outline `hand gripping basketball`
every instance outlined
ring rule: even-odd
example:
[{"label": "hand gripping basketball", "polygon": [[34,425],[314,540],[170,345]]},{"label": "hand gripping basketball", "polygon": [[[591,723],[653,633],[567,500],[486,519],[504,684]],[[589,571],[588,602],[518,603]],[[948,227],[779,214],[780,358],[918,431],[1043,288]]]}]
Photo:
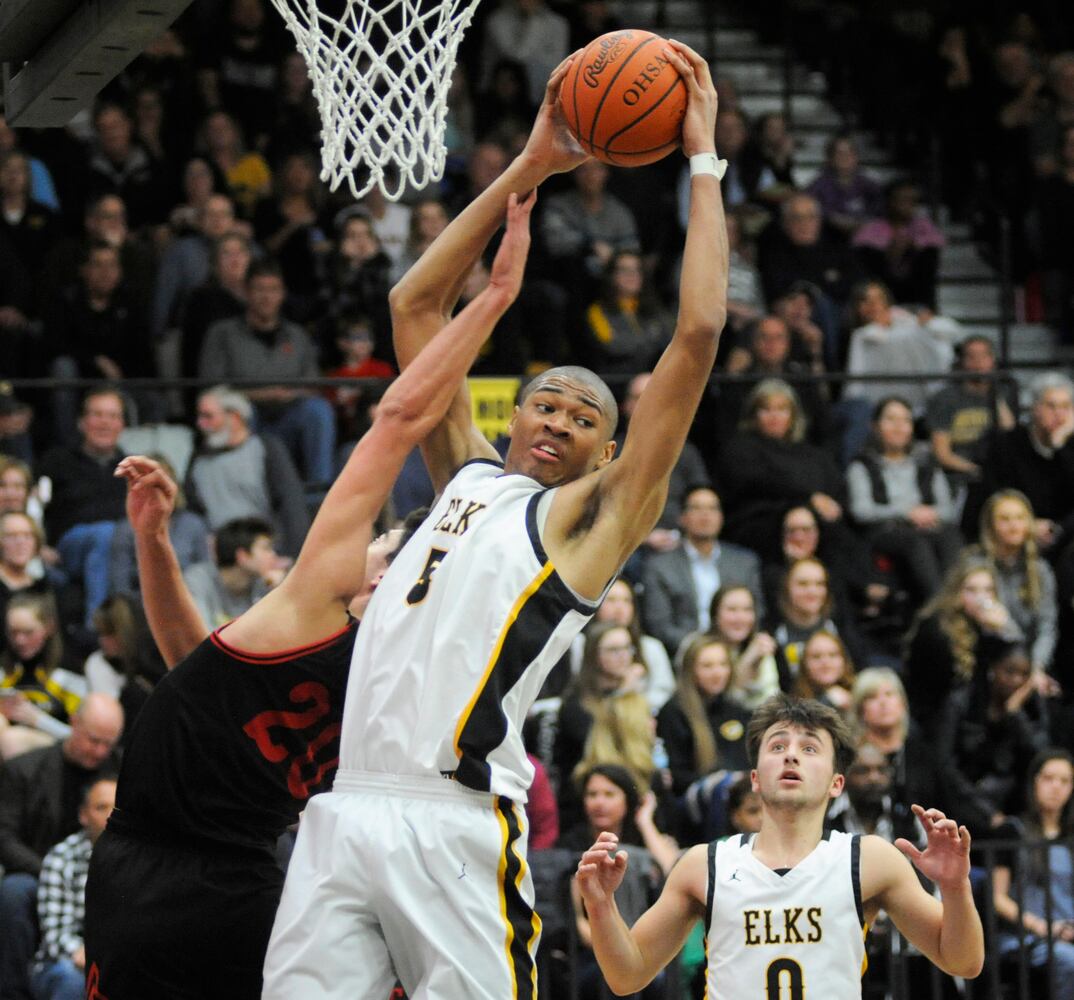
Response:
[{"label": "hand gripping basketball", "polygon": [[563,60],[550,76],[543,99],[524,151],[524,156],[539,169],[543,177],[572,170],[587,159],[588,155],[579,145],[567,126],[559,100],[562,82],[580,52],[575,52]]},{"label": "hand gripping basketball", "polygon": [[682,125],[682,144],[684,155],[690,157],[697,154],[716,151],[714,134],[718,107],[718,98],[707,61],[687,45],[671,39],[668,43],[669,58],[683,79],[688,95],[687,109]]},{"label": "hand gripping basketball", "polygon": [[650,32],[637,29],[625,29],[600,36],[588,45],[572,63],[563,81],[559,97],[568,127],[586,152],[614,166],[641,166],[661,159],[680,144],[681,127],[687,107],[687,90],[666,40]]}]

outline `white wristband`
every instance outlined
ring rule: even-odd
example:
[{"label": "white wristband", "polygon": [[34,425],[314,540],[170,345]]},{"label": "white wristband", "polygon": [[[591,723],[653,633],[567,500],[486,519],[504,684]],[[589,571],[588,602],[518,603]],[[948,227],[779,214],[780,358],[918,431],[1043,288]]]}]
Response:
[{"label": "white wristband", "polygon": [[728,167],[727,159],[719,159],[715,153],[701,153],[689,157],[690,173],[691,177],[701,174],[713,175],[721,181]]}]

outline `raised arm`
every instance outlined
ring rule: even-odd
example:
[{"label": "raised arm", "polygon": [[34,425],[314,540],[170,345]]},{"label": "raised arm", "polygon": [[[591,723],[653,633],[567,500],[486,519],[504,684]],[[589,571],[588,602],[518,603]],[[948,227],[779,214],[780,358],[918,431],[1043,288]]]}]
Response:
[{"label": "raised arm", "polygon": [[[701,173],[690,180],[690,209],[680,282],[680,303],[674,337],[660,360],[633,414],[620,461],[606,469],[617,490],[630,497],[623,506],[633,507],[642,499],[662,510],[669,480],[710,376],[726,314],[729,253],[721,193],[716,176]],[[669,43],[671,60],[687,83],[689,103],[683,126],[683,151],[685,156],[715,152],[714,135],[718,101],[706,60],[683,44]]]},{"label": "raised arm", "polygon": [[983,968],[984,955],[983,929],[973,900],[969,879],[970,834],[939,811],[914,805],[913,809],[926,830],[928,842],[923,853],[905,839],[896,840],[896,846],[940,891],[940,901],[925,892],[910,866],[894,847],[877,837],[862,838],[863,897],[886,910],[902,934],[945,973],[966,978],[975,978]]},{"label": "raised arm", "polygon": [[[680,307],[674,335],[655,368],[631,418],[621,458],[589,477],[562,489],[550,516],[550,527],[566,544],[549,553],[562,571],[568,563],[582,563],[582,573],[570,573],[571,583],[583,592],[598,590],[626,557],[648,536],[665,505],[669,479],[683,446],[711,372],[726,314],[728,270],[728,244],[719,182],[712,173],[692,176],[690,210],[680,283]],[[668,42],[667,54],[686,82],[689,96],[682,141],[685,156],[713,152],[717,97],[706,61],[682,43]],[[587,533],[578,533],[577,526],[594,507],[594,490],[599,511],[594,527]]]},{"label": "raised arm", "polygon": [[178,559],[171,543],[168,530],[178,488],[157,462],[142,456],[129,456],[120,462],[114,473],[127,481],[127,515],[134,533],[136,554],[142,598],[151,632],[168,668],[172,668],[192,651],[210,632],[202,618],[184,581]]},{"label": "raised arm", "polygon": [[640,992],[680,951],[695,922],[704,916],[704,896],[707,886],[707,847],[692,847],[671,872],[657,902],[629,929],[616,907],[614,895],[627,869],[628,851],[618,850],[618,839],[611,833],[602,833],[595,844],[582,856],[575,883],[585,905],[592,947],[607,983],[618,996]]},{"label": "raised arm", "polygon": [[358,443],[326,497],[310,529],[296,564],[283,583],[243,617],[239,636],[260,628],[260,636],[277,627],[285,631],[293,643],[304,635],[314,641],[340,622],[342,612],[364,583],[364,555],[374,521],[383,506],[407,455],[441,421],[459,382],[497,322],[518,295],[529,246],[529,221],[537,193],[533,191],[525,198],[509,197],[507,230],[492,267],[489,285],[426,346],[382,397],[373,425]]},{"label": "raised arm", "polygon": [[[567,59],[552,73],[530,138],[524,150],[509,167],[453,220],[397,284],[390,295],[394,345],[401,369],[405,369],[448,321],[467,277],[500,224],[509,193],[524,195],[553,174],[574,168],[586,158],[569,134],[557,105],[559,86],[574,56]],[[466,369],[461,372],[454,387],[456,393],[440,423],[421,445],[435,490],[440,491],[464,462],[475,457],[499,458],[473,424],[470,401],[465,381]]]}]

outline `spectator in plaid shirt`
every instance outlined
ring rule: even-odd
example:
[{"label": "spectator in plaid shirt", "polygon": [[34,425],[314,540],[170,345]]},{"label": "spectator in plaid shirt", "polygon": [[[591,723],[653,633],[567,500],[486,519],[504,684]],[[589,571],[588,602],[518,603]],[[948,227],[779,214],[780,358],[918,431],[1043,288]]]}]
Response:
[{"label": "spectator in plaid shirt", "polygon": [[85,951],[83,941],[85,887],[91,852],[114,807],[116,786],[116,776],[99,776],[86,789],[79,812],[80,831],[69,836],[51,849],[43,861],[39,877],[38,911],[42,940],[31,971],[31,987],[35,1000],[81,1000],[85,995]]}]

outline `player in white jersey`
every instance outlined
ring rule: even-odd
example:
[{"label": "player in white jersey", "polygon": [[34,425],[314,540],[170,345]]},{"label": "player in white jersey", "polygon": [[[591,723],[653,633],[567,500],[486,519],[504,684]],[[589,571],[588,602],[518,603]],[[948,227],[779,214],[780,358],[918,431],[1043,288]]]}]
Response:
[{"label": "player in white jersey", "polygon": [[[440,501],[385,576],[363,620],[346,700],[340,770],[332,793],[313,799],[304,817],[266,963],[266,997],[281,1000],[307,996],[381,999],[397,974],[413,1000],[501,1000],[536,996],[534,953],[540,932],[525,857],[525,797],[532,775],[521,741],[520,726],[549,669],[594,611],[623,562],[647,536],[664,506],[670,476],[707,383],[726,313],[727,248],[714,145],[717,99],[706,62],[686,46],[668,42],[667,54],[686,82],[689,95],[681,142],[694,172],[676,331],[635,410],[620,460],[612,462],[617,406],[606,384],[583,368],[556,368],[531,382],[511,421],[511,444],[504,464],[474,426],[464,382],[444,421],[421,446]],[[396,356],[405,368],[448,320],[465,279],[500,223],[509,194],[526,192],[587,158],[566,130],[556,98],[572,56],[552,74],[530,140],[514,162],[446,228],[391,293]]]},{"label": "player in white jersey", "polygon": [[[752,717],[748,734],[753,786],[762,798],[761,832],[689,849],[672,872],[657,903],[629,929],[618,914],[613,897],[629,862],[613,834],[603,834],[580,861],[577,878],[590,922],[594,951],[609,984],[616,995],[638,992],[678,953],[697,919],[705,919],[708,1000],[802,1000],[806,996],[837,1000],[860,1000],[865,934],[881,908],[920,951],[948,974],[969,978],[979,975],[984,961],[983,933],[969,885],[969,833],[937,810],[913,806],[929,837],[923,853],[902,838],[893,846],[878,837],[822,832],[828,802],[840,794],[854,750],[848,729],[836,712],[820,703],[777,695],[761,705]],[[940,891],[940,900],[926,893],[900,850]]]}]

